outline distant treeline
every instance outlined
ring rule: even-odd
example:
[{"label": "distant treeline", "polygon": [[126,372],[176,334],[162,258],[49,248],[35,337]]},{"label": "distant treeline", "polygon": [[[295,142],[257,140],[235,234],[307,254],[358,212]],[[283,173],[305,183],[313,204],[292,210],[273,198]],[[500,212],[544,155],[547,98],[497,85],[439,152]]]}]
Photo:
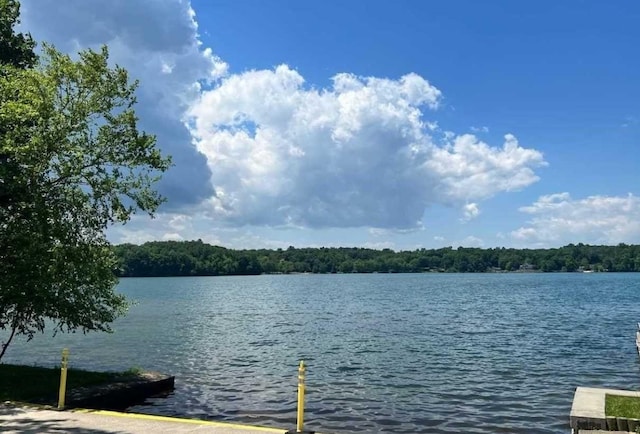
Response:
[{"label": "distant treeline", "polygon": [[234,250],[206,244],[199,240],[180,242],[149,242],[142,245],[124,244],[113,247],[120,262],[119,275],[123,277],[248,275],[267,273],[405,273],[428,272],[504,272],[511,271],[572,272],[576,271],[619,272],[640,271],[640,246],[621,244],[614,246],[595,246],[580,244],[551,249],[471,248],[445,248],[429,250],[425,249],[395,252],[389,249],[379,250],[360,248],[293,248],[270,250]]}]

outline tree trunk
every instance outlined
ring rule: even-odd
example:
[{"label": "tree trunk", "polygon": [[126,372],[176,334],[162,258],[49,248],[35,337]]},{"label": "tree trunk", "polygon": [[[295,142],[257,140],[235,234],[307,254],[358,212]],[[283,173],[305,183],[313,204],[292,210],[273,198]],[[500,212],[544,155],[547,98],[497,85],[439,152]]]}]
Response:
[{"label": "tree trunk", "polygon": [[0,362],[5,353],[15,334],[17,327],[17,323],[13,322],[12,327],[11,333],[8,339],[5,343],[2,343],[2,348],[0,354]]}]

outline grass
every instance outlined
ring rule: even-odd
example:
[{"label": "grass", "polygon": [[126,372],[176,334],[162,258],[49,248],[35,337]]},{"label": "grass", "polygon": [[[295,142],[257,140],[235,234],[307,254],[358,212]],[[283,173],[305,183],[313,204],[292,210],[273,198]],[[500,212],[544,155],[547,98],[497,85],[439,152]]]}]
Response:
[{"label": "grass", "polygon": [[640,398],[636,397],[613,395],[606,394],[605,399],[605,415],[607,416],[627,418],[640,418]]},{"label": "grass", "polygon": [[[49,368],[4,364],[0,364],[0,401],[16,401],[40,403],[49,403],[56,402],[59,389],[60,377],[60,368]],[[121,373],[111,372],[95,372],[73,369],[69,369],[67,379],[67,390],[80,387],[99,385],[136,376],[137,369]]]}]

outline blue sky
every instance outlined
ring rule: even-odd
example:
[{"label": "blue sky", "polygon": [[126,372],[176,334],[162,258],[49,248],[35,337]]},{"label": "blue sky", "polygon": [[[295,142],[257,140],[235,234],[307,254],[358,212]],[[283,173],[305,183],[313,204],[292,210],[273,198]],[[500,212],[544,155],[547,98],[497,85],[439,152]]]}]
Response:
[{"label": "blue sky", "polygon": [[114,60],[141,80],[139,110],[142,127],[158,136],[158,145],[174,157],[175,166],[158,187],[169,199],[154,221],[140,215],[127,225],[109,230],[109,237],[115,243],[170,239],[197,239],[234,248],[305,246],[358,246],[399,249],[475,246],[552,247],[581,242],[595,244],[640,243],[640,87],[639,83],[640,4],[636,2],[564,1],[517,2],[499,1],[284,1],[236,0],[67,2],[24,0],[22,28],[68,52],[108,43]]}]

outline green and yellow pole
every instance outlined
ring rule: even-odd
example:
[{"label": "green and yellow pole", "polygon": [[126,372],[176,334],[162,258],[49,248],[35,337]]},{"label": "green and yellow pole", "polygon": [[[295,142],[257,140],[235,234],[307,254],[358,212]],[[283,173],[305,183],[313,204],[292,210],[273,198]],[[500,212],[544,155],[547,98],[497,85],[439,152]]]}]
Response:
[{"label": "green and yellow pole", "polygon": [[67,376],[67,372],[69,353],[69,349],[65,348],[62,352],[61,370],[60,385],[59,392],[58,409],[64,409],[65,403],[66,390]]},{"label": "green and yellow pole", "polygon": [[297,425],[296,429],[298,433],[303,433],[304,417],[304,413],[305,383],[304,385],[305,377],[305,368],[304,361],[300,361],[298,372],[298,391],[297,414]]}]

